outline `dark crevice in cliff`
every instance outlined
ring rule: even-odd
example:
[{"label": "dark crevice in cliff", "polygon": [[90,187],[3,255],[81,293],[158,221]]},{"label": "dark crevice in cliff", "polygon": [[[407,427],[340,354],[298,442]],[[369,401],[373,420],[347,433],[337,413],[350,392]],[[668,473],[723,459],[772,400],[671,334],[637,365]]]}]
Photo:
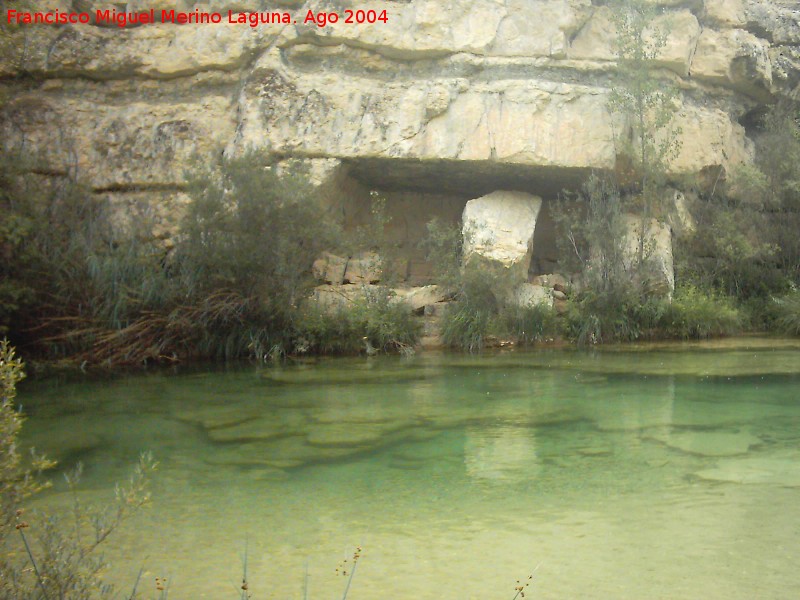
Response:
[{"label": "dark crevice in cliff", "polygon": [[550,166],[537,166],[519,165],[488,161],[388,159],[363,159],[346,161],[351,176],[367,187],[395,191],[412,191],[424,193],[442,193],[462,195],[466,198],[476,198],[496,190],[513,190],[522,191],[545,197],[556,197],[564,190],[576,191],[590,174],[591,169]]},{"label": "dark crevice in cliff", "polygon": [[126,193],[149,192],[184,192],[187,188],[186,184],[180,183],[113,183],[105,186],[93,187],[91,191],[96,194],[107,193]]},{"label": "dark crevice in cliff", "polygon": [[751,139],[753,139],[759,135],[763,129],[763,121],[768,111],[767,107],[763,105],[758,105],[738,118],[738,123],[745,128],[746,135]]},{"label": "dark crevice in cliff", "polygon": [[[686,9],[694,13],[699,13],[703,11],[704,7],[704,0],[684,0],[680,2],[664,1],[652,3],[660,5],[662,9],[674,10],[681,9]],[[591,0],[591,4],[594,6],[614,6],[614,0]]]},{"label": "dark crevice in cliff", "polygon": [[[131,87],[131,93],[141,93],[141,86],[151,84],[161,85],[186,82],[187,87],[195,88],[194,94],[198,95],[203,88],[229,86],[230,77],[235,77],[244,70],[239,68],[227,70],[222,69],[205,68],[170,77],[162,77],[132,73],[118,73],[111,77],[96,77],[85,71],[72,71],[60,69],[31,71],[0,76],[0,83],[18,86],[25,85],[29,87],[31,83],[39,85],[45,82],[62,81],[65,85],[72,84],[87,84],[100,86],[109,85],[126,85]],[[215,77],[220,82],[209,85],[205,81],[213,81]],[[126,104],[130,103],[130,98],[123,98],[121,103]],[[188,94],[192,95],[192,90],[188,90]],[[155,89],[153,93],[161,93]],[[113,98],[113,94],[106,94]],[[183,93],[182,98],[187,97]]]},{"label": "dark crevice in cliff", "polygon": [[280,46],[280,50],[285,51],[299,45],[308,44],[320,47],[330,47],[341,46],[371,52],[392,60],[403,61],[414,61],[436,59],[451,56],[457,52],[449,50],[438,50],[434,49],[428,50],[403,49],[362,42],[356,39],[334,36],[321,36],[310,33],[302,33],[297,37]]}]

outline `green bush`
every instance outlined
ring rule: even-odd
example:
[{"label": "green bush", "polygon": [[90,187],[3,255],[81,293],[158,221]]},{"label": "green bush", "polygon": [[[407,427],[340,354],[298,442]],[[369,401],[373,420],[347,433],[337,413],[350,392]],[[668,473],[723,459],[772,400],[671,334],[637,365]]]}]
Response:
[{"label": "green bush", "polygon": [[560,246],[563,254],[572,256],[576,268],[582,272],[586,290],[570,300],[564,321],[566,336],[581,345],[607,342],[630,341],[653,337],[665,303],[648,292],[651,256],[653,242],[642,235],[638,249],[626,248],[630,233],[625,212],[626,207],[617,182],[612,178],[593,174],[584,185],[577,202],[556,204],[555,219],[562,231]]},{"label": "green bush", "polygon": [[672,302],[656,298],[639,298],[632,294],[625,296],[600,295],[588,292],[570,305],[567,315],[567,329],[569,337],[580,344],[662,338],[699,339],[733,334],[742,329],[745,320],[741,312],[731,300],[715,294],[708,294],[690,285],[677,289]]},{"label": "green bush", "polygon": [[791,284],[800,281],[800,237],[796,234],[800,226],[800,122],[797,104],[778,103],[762,118],[752,123],[756,130],[756,164],[742,166],[732,173],[729,183],[717,187],[692,209],[698,225],[694,234],[677,238],[675,248],[676,270],[680,279],[702,288],[710,287],[747,303],[756,298],[762,300],[751,305],[757,309],[759,303],[767,312],[763,315],[754,313],[756,323],[768,320],[769,310],[766,305],[771,297],[788,293]]},{"label": "green bush", "polygon": [[254,151],[239,158],[225,160],[213,168],[196,172],[190,181],[191,202],[181,228],[181,240],[177,246],[172,268],[180,274],[183,289],[188,296],[196,298],[214,290],[229,289],[248,297],[257,295],[274,314],[284,314],[297,307],[312,283],[310,267],[321,251],[334,245],[339,239],[338,229],[327,220],[320,218],[320,208],[309,199],[309,192],[298,179],[288,176],[279,177],[274,170],[266,166],[267,157]]},{"label": "green bush", "polygon": [[442,339],[445,344],[472,352],[481,350],[491,338],[510,340],[522,345],[534,343],[555,337],[558,333],[558,323],[554,310],[542,305],[520,306],[512,300],[513,287],[500,276],[494,276],[472,269],[465,269],[460,276],[454,302],[450,303],[442,318]]},{"label": "green bush", "polygon": [[[385,350],[413,345],[418,336],[417,323],[398,306],[373,297],[351,308],[353,314],[330,323],[299,310],[316,283],[310,268],[322,251],[345,247],[336,220],[320,218],[321,208],[311,201],[309,191],[297,177],[277,174],[264,154],[251,152],[241,157],[195,168],[188,181],[190,199],[173,248],[169,251],[152,237],[153,223],[140,219],[118,227],[111,207],[70,180],[62,186],[20,186],[18,175],[27,165],[9,160],[0,165],[0,207],[9,214],[0,225],[0,245],[9,260],[0,263],[0,332],[7,331],[31,353],[110,365],[203,358],[227,359],[276,356],[295,351],[293,343],[309,329],[320,342],[311,344],[311,351],[354,351],[364,346],[364,336],[376,347]],[[380,250],[383,259],[391,258],[391,249],[381,246],[386,222],[385,199],[373,194],[370,222],[362,226],[355,236],[367,245],[349,251]],[[338,329],[341,341],[331,339]]]},{"label": "green bush", "polygon": [[467,269],[461,275],[455,295],[455,301],[450,304],[443,315],[441,325],[443,342],[447,345],[456,347],[473,352],[482,349],[488,336],[493,333],[492,328],[496,317],[503,305],[502,299],[497,296],[507,291],[507,287],[496,278],[473,269]]},{"label": "green bush", "polygon": [[779,315],[779,307],[774,296],[756,296],[742,300],[733,298],[729,298],[731,302],[734,302],[738,309],[741,317],[741,329],[756,332],[766,332],[770,331],[777,332],[778,328],[776,323]]},{"label": "green bush", "polygon": [[36,297],[36,287],[33,278],[24,276],[25,271],[29,269],[33,262],[32,249],[29,243],[32,232],[33,223],[31,219],[21,214],[13,212],[9,206],[0,204],[0,208],[4,213],[4,217],[0,222],[0,246],[3,250],[5,260],[0,261],[0,314],[0,335],[14,335],[18,332],[10,330],[24,315],[24,307],[33,303]]},{"label": "green bush", "polygon": [[693,286],[686,286],[678,289],[672,302],[666,309],[660,319],[660,328],[663,334],[669,337],[684,339],[702,339],[733,334],[741,330],[744,320],[740,311],[729,298],[707,293]]},{"label": "green bush", "polygon": [[795,207],[800,206],[800,107],[796,102],[785,100],[773,106],[765,115],[761,123],[761,130],[756,143],[756,164],[764,175],[766,193],[764,199],[765,203],[772,206]]},{"label": "green bush", "polygon": [[152,237],[152,223],[139,219],[118,227],[109,206],[71,180],[56,186],[17,176],[31,166],[23,160],[5,160],[0,167],[0,207],[8,216],[0,225],[0,246],[6,255],[0,266],[0,328],[33,354],[115,364],[184,358],[232,358],[253,356],[261,358],[277,349],[291,352],[297,309],[314,283],[310,267],[323,248],[335,247],[341,236],[336,226],[319,217],[319,208],[308,200],[307,190],[293,177],[278,177],[261,154],[252,153],[208,167],[198,168],[189,179],[190,200],[174,249],[170,253]]},{"label": "green bush", "polygon": [[490,327],[495,314],[485,308],[473,305],[466,301],[457,301],[448,306],[442,318],[441,330],[442,340],[446,345],[456,347],[473,352],[483,348],[487,337],[490,333]]},{"label": "green bush", "polygon": [[418,341],[421,331],[421,322],[413,316],[406,304],[395,301],[387,288],[381,287],[366,292],[364,298],[333,310],[327,310],[314,306],[306,306],[298,314],[295,324],[293,345],[297,350],[321,353],[358,353],[369,347],[382,351],[409,351]]},{"label": "green bush", "polygon": [[[143,454],[126,484],[116,486],[114,499],[103,507],[84,506],[78,499],[77,488],[81,471],[80,465],[65,477],[74,499],[70,516],[48,515],[15,511],[16,548],[8,544],[9,553],[0,562],[0,590],[2,597],[11,600],[27,600],[34,598],[69,600],[83,600],[114,597],[114,587],[102,578],[107,565],[101,552],[102,545],[131,515],[149,502],[149,478],[156,466],[149,454]],[[135,591],[126,597],[136,597]]]},{"label": "green bush", "polygon": [[426,235],[420,245],[425,252],[427,260],[432,266],[436,283],[450,293],[456,293],[461,286],[462,273],[461,268],[462,263],[463,239],[461,227],[457,225],[449,225],[434,217],[427,225]]},{"label": "green bush", "polygon": [[503,307],[495,318],[493,330],[501,337],[514,339],[519,344],[526,345],[555,338],[560,332],[558,319],[554,310],[546,305],[522,306],[511,305]]},{"label": "green bush", "polygon": [[427,234],[420,246],[425,250],[427,259],[432,266],[436,284],[443,288],[455,300],[448,305],[441,319],[441,333],[444,344],[473,352],[482,349],[501,304],[495,294],[498,284],[493,277],[462,268],[463,237],[461,227],[454,225],[450,226],[434,218],[427,225]]},{"label": "green bush", "polygon": [[422,324],[420,320],[415,318],[405,304],[393,301],[388,294],[382,295],[379,290],[376,299],[368,298],[366,302],[359,305],[351,313],[350,319],[358,324],[362,324],[366,332],[365,336],[375,348],[385,351],[404,350],[413,347],[417,342],[421,334]]},{"label": "green bush", "polygon": [[102,245],[105,232],[105,222],[98,203],[86,197],[84,189],[68,177],[38,178],[29,174],[37,168],[36,162],[11,152],[0,152],[0,210],[3,214],[0,224],[0,248],[4,254],[0,265],[0,330],[19,346],[33,344],[43,339],[59,335],[67,321],[85,323],[94,293],[86,268],[85,258]]},{"label": "green bush", "polygon": [[569,303],[565,321],[565,329],[568,338],[574,340],[580,345],[625,341],[633,341],[655,337],[658,324],[666,305],[666,300],[647,297],[633,284],[626,286],[619,281],[613,288],[603,293],[588,290]]},{"label": "green bush", "polygon": [[786,274],[779,266],[778,256],[781,250],[774,235],[782,226],[775,222],[774,215],[767,214],[750,205],[722,200],[711,200],[697,207],[695,211],[698,226],[693,234],[677,238],[675,246],[676,277],[691,285],[718,290],[723,294],[744,300],[756,297],[766,297],[786,289],[787,281]]},{"label": "green bush", "polygon": [[796,336],[800,336],[800,291],[795,290],[793,292],[775,300],[776,308],[776,317],[773,328],[782,333]]},{"label": "green bush", "polygon": [[0,549],[12,533],[17,511],[24,499],[43,487],[35,478],[35,473],[54,464],[41,457],[34,457],[33,464],[26,466],[18,448],[18,437],[23,423],[23,419],[15,402],[17,385],[25,376],[22,362],[15,356],[15,352],[6,339],[0,341]]},{"label": "green bush", "polygon": [[602,294],[616,294],[615,285],[629,286],[631,277],[624,267],[626,227],[622,199],[616,181],[593,173],[584,184],[580,193],[576,195],[568,195],[552,205],[553,217],[560,231],[557,238],[560,254],[568,268],[582,272],[589,287]]}]

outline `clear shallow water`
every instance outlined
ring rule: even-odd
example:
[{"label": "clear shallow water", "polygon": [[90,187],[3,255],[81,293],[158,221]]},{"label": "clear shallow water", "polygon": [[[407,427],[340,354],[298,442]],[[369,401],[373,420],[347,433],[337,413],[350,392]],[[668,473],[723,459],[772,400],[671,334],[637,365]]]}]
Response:
[{"label": "clear shallow water", "polygon": [[[513,598],[515,582],[539,566],[527,598],[796,598],[800,580],[800,347],[749,339],[718,345],[605,350],[601,352],[547,351],[479,356],[422,355],[414,358],[339,359],[283,368],[253,368],[189,374],[148,374],[102,382],[73,384],[37,383],[22,387],[19,398],[28,414],[25,439],[69,466],[79,459],[86,466],[82,494],[86,500],[107,500],[141,450],[152,450],[160,463],[151,505],[118,533],[105,551],[114,563],[108,577],[128,590],[143,563],[147,586],[158,575],[171,579],[170,598],[237,598],[245,539],[252,598],[302,598],[306,563],[309,599],[341,597],[345,581],[334,572],[343,555],[359,543],[365,548],[348,599]],[[55,488],[35,501],[49,510],[64,509],[70,500],[54,473]]]}]

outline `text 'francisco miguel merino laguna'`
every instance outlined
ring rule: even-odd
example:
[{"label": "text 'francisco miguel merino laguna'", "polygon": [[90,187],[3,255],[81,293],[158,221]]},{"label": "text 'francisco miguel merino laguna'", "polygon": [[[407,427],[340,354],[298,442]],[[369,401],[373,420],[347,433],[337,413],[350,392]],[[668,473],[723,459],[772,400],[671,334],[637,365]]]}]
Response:
[{"label": "text 'francisco miguel merino laguna'", "polygon": [[[204,12],[197,9],[188,12],[169,10],[134,12],[120,12],[113,9],[94,11],[94,21],[90,12],[68,12],[59,10],[42,12],[32,12],[7,9],[6,24],[45,24],[50,25],[79,24],[115,25],[119,27],[157,23],[190,24],[216,24],[224,22],[235,24],[246,24],[253,28],[263,24],[295,24],[299,22],[288,12],[275,11],[269,12],[236,12],[228,10],[226,20],[220,12]],[[386,23],[388,19],[386,11],[362,10],[346,9],[342,19],[343,23]],[[302,23],[323,27],[328,23],[336,23],[341,19],[336,12],[315,12],[308,10]]]}]

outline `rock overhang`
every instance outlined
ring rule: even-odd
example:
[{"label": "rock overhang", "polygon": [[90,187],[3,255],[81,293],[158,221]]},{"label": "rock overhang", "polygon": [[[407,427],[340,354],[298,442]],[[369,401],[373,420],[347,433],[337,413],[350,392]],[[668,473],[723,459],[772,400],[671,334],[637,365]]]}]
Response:
[{"label": "rock overhang", "polygon": [[[386,7],[391,11],[392,26],[348,27],[342,22],[323,28],[307,25],[249,27],[152,25],[128,29],[87,27],[40,28],[27,46],[25,76],[15,80],[12,66],[2,67],[9,98],[21,88],[34,95],[48,117],[32,123],[23,135],[30,149],[45,148],[55,136],[74,150],[82,174],[94,190],[180,187],[191,155],[216,152],[225,147],[231,156],[254,146],[277,158],[327,158],[345,161],[368,186],[454,193],[475,196],[496,189],[517,189],[550,197],[563,188],[574,189],[590,170],[614,170],[620,152],[613,142],[626,134],[624,115],[612,117],[606,103],[616,67],[607,25],[607,9],[585,0],[549,0],[532,4],[521,0],[365,2],[363,8]],[[787,1],[708,0],[704,3],[661,2],[676,24],[661,65],[664,76],[676,78],[684,94],[680,115],[683,148],[672,169],[677,177],[750,161],[749,140],[735,119],[797,84],[800,23]],[[261,4],[252,0],[212,0],[207,10],[260,10]],[[332,10],[345,4],[288,0],[274,5],[292,10]],[[167,0],[138,0],[127,3],[132,11],[195,4]],[[176,122],[185,123],[185,132],[175,129]]]},{"label": "rock overhang", "polygon": [[592,171],[588,168],[574,167],[547,167],[531,165],[502,163],[491,161],[399,159],[383,158],[365,158],[361,159],[348,159],[342,162],[347,167],[349,175],[371,189],[385,190],[389,192],[408,191],[423,193],[444,193],[462,197],[467,200],[479,197],[499,189],[522,191],[553,199],[565,191],[576,192]]}]

